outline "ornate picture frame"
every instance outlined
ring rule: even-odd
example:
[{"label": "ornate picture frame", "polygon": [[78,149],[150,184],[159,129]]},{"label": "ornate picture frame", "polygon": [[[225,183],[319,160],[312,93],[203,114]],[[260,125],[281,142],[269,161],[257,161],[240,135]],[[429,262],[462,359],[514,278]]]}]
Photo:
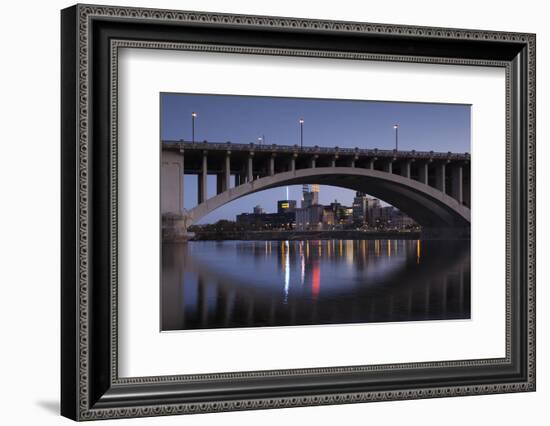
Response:
[{"label": "ornate picture frame", "polygon": [[[535,391],[535,34],[517,33],[271,17],[87,5],[76,5],[61,12],[62,88],[61,156],[62,160],[62,198],[61,367],[61,414],[74,420],[85,420],[256,409],[530,391]],[[118,205],[119,201],[117,127],[118,51],[127,47],[139,49],[183,50],[285,56],[501,67],[506,71],[506,177],[506,244],[506,350],[503,358],[343,366],[337,365],[316,368],[141,377],[120,377],[118,349]]]}]

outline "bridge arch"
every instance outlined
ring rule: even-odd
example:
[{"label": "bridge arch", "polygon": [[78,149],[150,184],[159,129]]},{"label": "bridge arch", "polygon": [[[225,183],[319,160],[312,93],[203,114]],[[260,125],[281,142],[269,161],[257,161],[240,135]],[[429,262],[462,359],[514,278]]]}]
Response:
[{"label": "bridge arch", "polygon": [[230,202],[247,195],[264,190],[287,185],[310,184],[330,185],[363,192],[381,199],[404,212],[421,225],[425,236],[442,238],[469,237],[470,217],[470,209],[453,198],[435,188],[409,178],[394,174],[377,170],[351,167],[318,167],[278,173],[271,176],[262,177],[229,189],[205,201],[186,212],[185,217],[186,227],[192,225],[211,212]]}]

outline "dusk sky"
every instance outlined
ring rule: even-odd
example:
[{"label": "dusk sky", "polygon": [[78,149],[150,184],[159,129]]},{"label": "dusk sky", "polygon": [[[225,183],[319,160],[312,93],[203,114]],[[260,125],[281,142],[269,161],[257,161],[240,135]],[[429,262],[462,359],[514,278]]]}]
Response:
[{"label": "dusk sky", "polygon": [[[191,140],[191,114],[194,110],[198,115],[195,121],[195,140],[213,142],[258,143],[258,137],[264,137],[264,143],[291,145],[300,144],[300,132],[299,119],[304,118],[304,146],[393,149],[395,145],[394,123],[399,123],[399,150],[470,152],[470,105],[343,100],[264,97],[219,95],[198,95],[163,93],[161,97],[161,139],[166,140]],[[237,213],[252,212],[253,206],[260,205],[268,212],[275,212],[277,200],[286,199],[287,186],[256,193],[234,201],[209,214],[199,223],[210,223],[222,219],[234,220]],[[328,204],[336,199],[344,205],[351,205],[354,192],[344,189],[326,186],[320,186],[320,204]],[[185,176],[184,203],[187,210],[197,204],[197,176]],[[288,186],[289,199],[301,200],[301,186]],[[215,176],[208,176],[208,197],[215,195]]]}]

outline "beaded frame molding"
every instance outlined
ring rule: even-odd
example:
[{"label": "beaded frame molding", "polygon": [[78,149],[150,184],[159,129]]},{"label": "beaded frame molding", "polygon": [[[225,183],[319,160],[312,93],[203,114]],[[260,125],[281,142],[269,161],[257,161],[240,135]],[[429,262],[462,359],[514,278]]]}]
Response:
[{"label": "beaded frame molding", "polygon": [[[62,287],[61,414],[75,420],[86,420],[270,408],[514,392],[535,390],[535,35],[532,34],[256,16],[89,5],[78,5],[62,10]],[[122,378],[118,377],[117,268],[118,191],[117,176],[118,52],[120,48],[179,50],[284,56],[303,56],[337,59],[404,62],[502,67],[506,73],[506,177],[506,266],[506,353],[505,358],[356,366],[193,375]]]}]

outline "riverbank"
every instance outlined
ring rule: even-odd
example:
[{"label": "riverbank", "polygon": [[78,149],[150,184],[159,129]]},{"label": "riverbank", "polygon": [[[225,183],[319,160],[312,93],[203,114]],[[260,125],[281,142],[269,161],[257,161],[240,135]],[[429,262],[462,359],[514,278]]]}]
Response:
[{"label": "riverbank", "polygon": [[229,232],[196,232],[191,241],[198,241],[241,240],[246,241],[261,240],[274,241],[297,240],[325,240],[329,239],[344,240],[359,240],[382,239],[420,239],[420,231],[369,231],[347,230],[339,230],[335,231],[251,231]]}]

